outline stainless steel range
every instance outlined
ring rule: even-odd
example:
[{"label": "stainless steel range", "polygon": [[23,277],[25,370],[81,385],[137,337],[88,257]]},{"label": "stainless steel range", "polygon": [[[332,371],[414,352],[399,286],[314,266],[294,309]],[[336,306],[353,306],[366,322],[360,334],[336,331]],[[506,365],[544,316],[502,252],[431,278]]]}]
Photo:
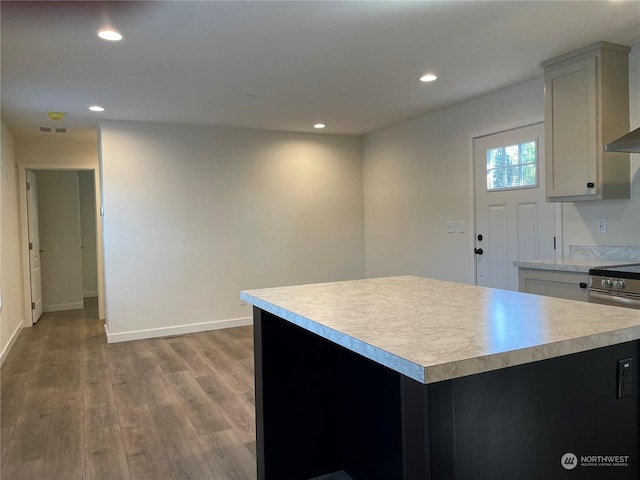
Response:
[{"label": "stainless steel range", "polygon": [[632,265],[594,268],[589,270],[590,281],[589,282],[589,302],[601,304],[627,307],[631,308],[640,309],[640,264],[634,264]]}]

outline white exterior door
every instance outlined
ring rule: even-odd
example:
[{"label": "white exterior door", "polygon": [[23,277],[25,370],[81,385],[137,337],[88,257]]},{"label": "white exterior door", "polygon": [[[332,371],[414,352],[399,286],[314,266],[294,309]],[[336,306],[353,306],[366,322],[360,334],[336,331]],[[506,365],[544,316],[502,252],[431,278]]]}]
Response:
[{"label": "white exterior door", "polygon": [[32,322],[35,324],[42,314],[43,309],[42,294],[42,287],[41,256],[39,234],[38,200],[37,189],[37,178],[34,172],[28,170],[27,175],[27,203],[29,254],[30,270],[30,277],[32,312]]},{"label": "white exterior door", "polygon": [[476,285],[512,290],[518,290],[518,269],[512,265],[514,261],[555,257],[555,205],[546,201],[544,185],[544,126],[542,123],[501,133],[474,139],[473,143],[475,176],[475,231]]}]

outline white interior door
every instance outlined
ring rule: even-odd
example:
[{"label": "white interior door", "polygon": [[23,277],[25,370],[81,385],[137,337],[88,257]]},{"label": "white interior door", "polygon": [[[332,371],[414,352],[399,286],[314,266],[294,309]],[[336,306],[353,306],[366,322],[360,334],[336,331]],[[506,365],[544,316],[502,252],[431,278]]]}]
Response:
[{"label": "white interior door", "polygon": [[27,203],[29,254],[32,318],[32,322],[35,324],[42,314],[43,309],[42,294],[41,249],[40,251],[39,230],[38,201],[37,188],[37,178],[34,172],[28,170],[27,175]]},{"label": "white interior door", "polygon": [[555,205],[546,201],[544,186],[544,124],[534,125],[475,139],[473,143],[475,176],[476,274],[476,285],[513,290],[518,290],[518,269],[512,265],[514,261],[555,257]]}]

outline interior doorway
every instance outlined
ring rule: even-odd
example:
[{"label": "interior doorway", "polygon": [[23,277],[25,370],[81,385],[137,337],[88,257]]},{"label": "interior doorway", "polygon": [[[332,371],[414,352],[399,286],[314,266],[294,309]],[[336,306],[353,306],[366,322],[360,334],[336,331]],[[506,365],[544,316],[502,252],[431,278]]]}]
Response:
[{"label": "interior doorway", "polygon": [[[28,327],[37,321],[38,314],[34,314],[33,294],[41,296],[42,312],[83,309],[85,301],[97,296],[97,317],[105,320],[101,222],[100,217],[100,194],[99,181],[96,168],[73,165],[19,165],[20,209],[23,237],[23,277],[25,296],[25,311]],[[34,218],[38,226],[39,240],[38,252],[41,277],[39,285],[34,275]],[[32,192],[38,199],[34,209]]]},{"label": "interior doorway", "polygon": [[[32,264],[31,273],[32,307],[35,302],[33,292],[41,292],[42,312],[49,312],[84,309],[84,299],[97,296],[96,216],[93,171],[55,170],[31,170],[26,173],[29,179],[27,189],[32,196],[37,191],[38,203],[35,209],[36,217],[39,221],[38,240],[30,234],[34,241],[38,241],[40,248],[39,253],[32,247],[33,242],[30,238],[30,258],[38,255],[42,275],[36,275]],[[41,285],[34,287],[38,276],[41,278]],[[29,212],[31,228],[31,210]]]}]

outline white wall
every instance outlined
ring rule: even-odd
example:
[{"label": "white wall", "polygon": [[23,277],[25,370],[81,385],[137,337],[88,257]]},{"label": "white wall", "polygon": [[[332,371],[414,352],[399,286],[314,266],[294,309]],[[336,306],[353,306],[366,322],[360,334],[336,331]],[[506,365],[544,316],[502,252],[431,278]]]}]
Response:
[{"label": "white wall", "polygon": [[[2,219],[4,215],[2,208],[2,194],[4,181],[3,170],[3,165],[5,157],[9,158],[9,141],[13,142],[13,139],[9,140],[6,134],[6,128],[3,123],[0,127],[0,352],[5,353],[2,330],[3,330],[2,313],[2,235]],[[0,358],[0,367],[4,360],[5,355],[3,354]]]},{"label": "white wall", "polygon": [[281,285],[363,278],[364,270],[361,140],[357,137],[271,132],[253,130],[125,122],[105,122],[101,127],[101,165],[105,214],[103,218],[107,309],[107,322],[110,341],[212,328],[225,324],[225,320],[251,317],[251,309],[240,304],[239,290]]},{"label": "white wall", "polygon": [[[5,149],[8,149],[8,140],[5,134],[6,128],[3,123],[0,127],[0,352],[5,353],[2,331],[3,327],[2,316],[2,230],[3,232],[2,223],[3,212],[2,209],[2,193],[3,189],[2,186],[4,181],[3,168],[4,158],[9,156],[8,152],[5,153]],[[3,354],[0,358],[0,367],[4,360],[5,355]]]},{"label": "white wall", "polygon": [[2,132],[1,169],[2,174],[0,191],[2,196],[1,205],[1,238],[0,243],[1,255],[1,268],[2,315],[0,321],[0,360],[4,361],[12,342],[16,339],[20,329],[24,323],[23,297],[24,299],[22,269],[20,261],[20,227],[18,209],[18,185],[14,141],[12,136],[2,123],[1,128]]},{"label": "white wall", "polygon": [[97,272],[97,255],[96,232],[96,216],[95,193],[94,172],[88,171],[78,171],[80,202],[80,221],[82,248],[82,288],[84,297],[94,297],[98,295]]},{"label": "white wall", "polygon": [[41,258],[43,307],[44,312],[78,309],[83,309],[83,292],[79,192],[78,172],[74,171],[53,170],[49,171],[35,171],[38,182],[38,203],[40,242],[40,247],[43,251]]},{"label": "white wall", "polygon": [[[610,200],[594,202],[563,203],[563,239],[565,246],[571,244],[622,245],[640,245],[640,154],[631,154],[631,176],[632,180],[630,200]],[[640,45],[633,48],[629,58],[630,64],[630,129],[640,128]],[[607,222],[607,233],[603,234],[597,233],[597,222],[598,218],[605,218]]]},{"label": "white wall", "polygon": [[[469,164],[470,137],[496,132],[542,120],[544,115],[543,80],[539,78],[366,136],[364,142],[365,240],[366,275],[370,277],[403,274],[415,274],[448,280],[472,283],[474,279],[472,244],[473,231],[471,222],[474,213],[470,210],[471,192]],[[466,221],[467,234],[446,234],[445,223],[449,219]]]}]

